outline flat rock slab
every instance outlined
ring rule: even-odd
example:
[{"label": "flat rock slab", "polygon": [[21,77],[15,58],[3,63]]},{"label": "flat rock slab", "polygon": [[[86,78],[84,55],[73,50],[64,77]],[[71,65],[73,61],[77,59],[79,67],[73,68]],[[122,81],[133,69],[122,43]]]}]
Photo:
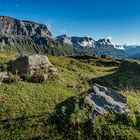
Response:
[{"label": "flat rock slab", "polygon": [[124,96],[120,93],[108,88],[101,86],[97,84],[95,84],[92,89],[92,92],[88,94],[85,98],[85,102],[91,106],[92,108],[93,109],[98,112],[98,113],[102,115],[106,114],[110,111],[112,111],[116,113],[121,113],[130,114],[130,111],[127,106],[127,100],[125,96]]}]

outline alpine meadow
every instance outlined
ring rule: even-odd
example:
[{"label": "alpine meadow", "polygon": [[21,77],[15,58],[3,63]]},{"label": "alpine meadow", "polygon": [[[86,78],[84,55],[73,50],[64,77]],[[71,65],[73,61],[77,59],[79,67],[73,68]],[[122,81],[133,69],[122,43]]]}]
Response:
[{"label": "alpine meadow", "polygon": [[139,6],[140,2],[137,0],[113,0],[76,0],[59,1],[53,0],[42,0],[38,1],[28,0],[5,0],[7,1],[0,0],[0,140],[140,140],[140,53],[139,22],[140,13]]}]

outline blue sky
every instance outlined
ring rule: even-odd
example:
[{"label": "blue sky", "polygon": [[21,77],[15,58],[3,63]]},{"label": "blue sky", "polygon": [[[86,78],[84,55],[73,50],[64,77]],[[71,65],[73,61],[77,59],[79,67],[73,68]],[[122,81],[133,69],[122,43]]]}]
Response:
[{"label": "blue sky", "polygon": [[71,36],[88,36],[92,37],[97,40],[97,39],[107,37],[112,37],[113,42],[120,43],[140,44],[140,0],[0,0],[0,15],[11,16],[20,19],[32,20],[41,23],[48,25],[53,35],[67,34]]}]

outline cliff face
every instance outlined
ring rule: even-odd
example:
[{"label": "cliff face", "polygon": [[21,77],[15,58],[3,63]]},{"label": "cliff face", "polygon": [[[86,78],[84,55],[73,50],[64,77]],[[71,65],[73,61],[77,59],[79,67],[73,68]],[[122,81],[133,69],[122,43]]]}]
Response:
[{"label": "cliff face", "polygon": [[58,55],[63,54],[63,53],[64,52],[59,49],[60,48],[54,40],[51,34],[46,25],[40,24],[34,23],[36,22],[26,21],[20,20],[9,17],[4,16],[0,16],[0,50],[5,50],[21,52],[41,53],[42,54],[54,54]]},{"label": "cliff face", "polygon": [[31,45],[35,44],[40,45],[48,45],[48,38],[52,38],[52,36],[48,29],[45,25],[41,24],[38,24],[34,22],[18,20],[10,17],[0,16],[0,44],[4,46],[9,45],[11,46],[16,45]]},{"label": "cliff face", "polygon": [[34,35],[38,36],[42,36],[46,37],[47,36],[51,36],[51,34],[48,30],[46,26],[42,24],[38,24],[34,22],[27,21],[23,21],[15,19],[10,17],[0,16],[0,33],[1,33],[8,36],[11,35],[17,35],[30,36],[34,36]]}]

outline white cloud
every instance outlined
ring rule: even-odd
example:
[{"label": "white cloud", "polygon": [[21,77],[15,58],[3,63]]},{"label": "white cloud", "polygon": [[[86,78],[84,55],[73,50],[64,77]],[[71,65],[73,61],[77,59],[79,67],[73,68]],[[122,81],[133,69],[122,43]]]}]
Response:
[{"label": "white cloud", "polygon": [[50,31],[52,27],[52,20],[49,20],[45,22],[45,24],[48,28]]}]

